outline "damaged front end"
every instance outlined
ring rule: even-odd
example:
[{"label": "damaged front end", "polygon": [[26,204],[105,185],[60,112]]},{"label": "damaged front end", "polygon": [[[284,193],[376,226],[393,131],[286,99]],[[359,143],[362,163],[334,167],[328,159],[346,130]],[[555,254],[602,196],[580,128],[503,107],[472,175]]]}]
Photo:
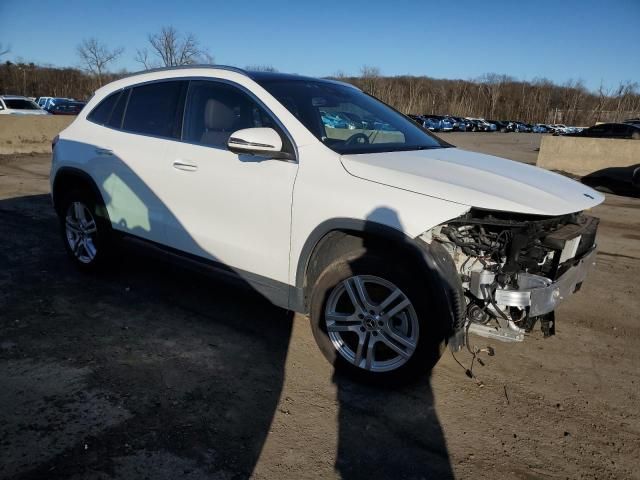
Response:
[{"label": "damaged front end", "polygon": [[[523,341],[525,336],[539,321],[545,337],[555,334],[554,310],[565,298],[579,290],[588,271],[594,263],[596,252],[595,238],[599,219],[580,213],[551,217],[547,217],[472,209],[466,214],[426,232],[421,238],[428,243],[436,242],[445,248],[453,259],[464,290],[466,306],[464,328],[458,335],[462,335],[465,330],[486,337],[504,341]],[[452,346],[462,344],[459,336],[460,341],[452,341]]]}]

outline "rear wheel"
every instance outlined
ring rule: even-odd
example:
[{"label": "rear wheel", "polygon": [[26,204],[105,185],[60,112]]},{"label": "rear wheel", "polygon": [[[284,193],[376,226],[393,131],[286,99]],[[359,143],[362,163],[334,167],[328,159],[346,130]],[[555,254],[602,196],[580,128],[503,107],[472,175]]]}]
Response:
[{"label": "rear wheel", "polygon": [[60,216],[61,231],[66,251],[77,267],[83,270],[94,270],[102,267],[112,251],[110,226],[108,221],[98,212],[97,203],[93,194],[84,190],[74,190],[65,196],[61,203]]},{"label": "rear wheel", "polygon": [[353,260],[339,260],[330,265],[320,276],[313,291],[310,311],[313,334],[323,354],[338,370],[365,380],[383,384],[412,381],[429,372],[440,357],[443,336],[427,283],[420,280],[420,276],[401,263],[374,255],[366,254]]}]

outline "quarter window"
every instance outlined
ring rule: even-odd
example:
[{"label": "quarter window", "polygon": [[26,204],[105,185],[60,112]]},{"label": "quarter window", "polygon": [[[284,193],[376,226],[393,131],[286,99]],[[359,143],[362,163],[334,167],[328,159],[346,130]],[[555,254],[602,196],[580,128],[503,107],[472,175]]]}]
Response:
[{"label": "quarter window", "polygon": [[107,97],[96,107],[92,111],[87,118],[91,121],[102,125],[106,124],[117,101],[121,93],[120,91],[113,93]]},{"label": "quarter window", "polygon": [[284,136],[269,114],[248,95],[234,86],[219,82],[194,80],[190,85],[187,97],[183,136],[184,141],[222,148],[226,148],[228,139],[233,132],[240,129],[258,127],[270,127],[279,132],[286,150],[293,150],[288,141]]},{"label": "quarter window", "polygon": [[183,100],[187,82],[183,81],[168,81],[147,84],[132,88],[123,124],[123,129],[131,132],[171,138],[179,138],[182,116]]}]

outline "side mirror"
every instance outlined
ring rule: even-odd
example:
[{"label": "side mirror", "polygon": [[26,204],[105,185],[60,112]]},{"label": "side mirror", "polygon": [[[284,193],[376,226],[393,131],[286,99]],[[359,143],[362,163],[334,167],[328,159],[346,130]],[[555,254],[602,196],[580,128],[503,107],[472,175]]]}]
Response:
[{"label": "side mirror", "polygon": [[282,151],[283,144],[280,136],[273,128],[249,128],[239,130],[231,134],[227,142],[227,146],[230,151],[239,154],[245,154],[263,156],[276,159],[290,160],[294,158],[290,153]]}]

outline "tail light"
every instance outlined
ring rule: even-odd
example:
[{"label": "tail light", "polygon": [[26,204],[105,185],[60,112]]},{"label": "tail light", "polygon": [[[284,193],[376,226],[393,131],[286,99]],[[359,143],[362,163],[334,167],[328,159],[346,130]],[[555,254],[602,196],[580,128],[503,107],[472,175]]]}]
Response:
[{"label": "tail light", "polygon": [[59,139],[59,135],[57,135],[53,138],[51,146],[52,150],[53,151]]}]

